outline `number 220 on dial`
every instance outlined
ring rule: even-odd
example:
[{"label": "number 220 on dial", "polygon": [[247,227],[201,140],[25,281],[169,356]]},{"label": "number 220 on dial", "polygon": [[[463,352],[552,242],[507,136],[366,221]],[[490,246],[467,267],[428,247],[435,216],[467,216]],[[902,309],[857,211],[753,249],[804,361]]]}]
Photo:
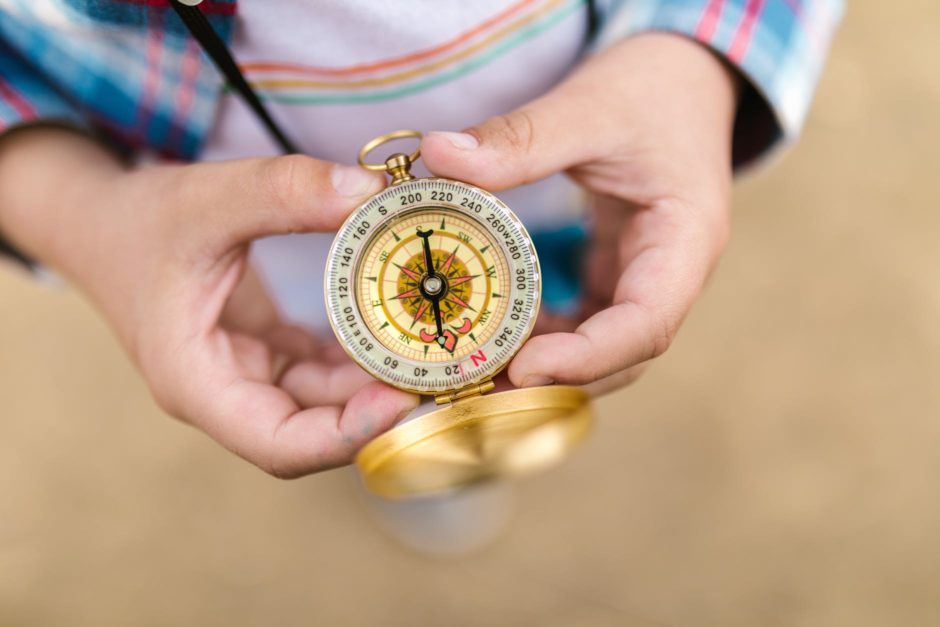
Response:
[{"label": "number 220 on dial", "polygon": [[540,293],[538,262],[528,234],[516,216],[496,197],[470,185],[442,179],[418,179],[387,188],[356,210],[338,232],[326,268],[325,293],[331,321],[346,351],[372,375],[397,387],[427,393],[453,390],[491,377],[504,367],[529,335],[537,315]]}]

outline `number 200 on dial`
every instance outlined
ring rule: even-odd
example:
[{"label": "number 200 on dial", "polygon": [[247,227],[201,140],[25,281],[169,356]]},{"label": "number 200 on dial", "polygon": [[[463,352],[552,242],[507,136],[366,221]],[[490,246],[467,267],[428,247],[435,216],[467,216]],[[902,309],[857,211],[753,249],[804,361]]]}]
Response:
[{"label": "number 200 on dial", "polygon": [[342,345],[355,361],[380,380],[402,389],[425,393],[450,391],[491,377],[507,364],[530,334],[538,311],[540,296],[540,278],[537,258],[527,232],[514,214],[493,195],[464,183],[434,178],[409,181],[385,189],[356,210],[337,233],[326,267],[325,294],[330,321]]}]

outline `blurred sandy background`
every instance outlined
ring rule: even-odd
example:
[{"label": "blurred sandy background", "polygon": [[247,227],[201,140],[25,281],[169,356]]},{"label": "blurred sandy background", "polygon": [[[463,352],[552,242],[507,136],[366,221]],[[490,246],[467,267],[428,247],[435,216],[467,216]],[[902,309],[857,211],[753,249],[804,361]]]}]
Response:
[{"label": "blurred sandy background", "polygon": [[742,182],[737,191],[733,242],[712,284],[672,349],[640,383],[600,402],[601,423],[588,444],[565,467],[520,484],[517,518],[507,537],[477,557],[441,561],[415,556],[385,538],[363,512],[344,472],[285,483],[269,479],[192,430],[161,416],[103,325],[76,295],[41,286],[7,270],[0,277],[0,625],[591,625],[939,625],[940,621],[940,211],[940,6],[933,0],[892,3],[856,2],[850,8],[803,141],[777,168]]}]

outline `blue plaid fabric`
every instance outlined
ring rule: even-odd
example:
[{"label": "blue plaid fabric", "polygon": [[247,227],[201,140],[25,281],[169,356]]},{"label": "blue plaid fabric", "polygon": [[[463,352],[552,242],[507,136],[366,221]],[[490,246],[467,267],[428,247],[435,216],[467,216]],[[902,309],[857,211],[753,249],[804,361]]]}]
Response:
[{"label": "blue plaid fabric", "polygon": [[[129,150],[148,149],[172,158],[195,159],[214,117],[222,79],[165,0],[0,0],[0,131],[31,121],[60,121],[104,133]],[[737,162],[751,160],[782,139],[796,137],[806,115],[827,49],[842,11],[842,0],[598,0],[600,26],[594,46],[599,48],[632,34],[652,30],[675,32],[696,39],[723,56],[749,79],[751,87],[742,101],[736,130],[735,151]],[[229,38],[236,10],[236,0],[205,0],[200,6],[223,38]]]},{"label": "blue plaid fabric", "polygon": [[[32,120],[61,121],[100,131],[129,150],[148,148],[168,157],[194,159],[213,118],[222,83],[216,71],[165,0],[0,0],[0,123],[4,129]],[[235,0],[207,0],[202,6],[216,30],[225,38],[229,37],[235,12]]]}]

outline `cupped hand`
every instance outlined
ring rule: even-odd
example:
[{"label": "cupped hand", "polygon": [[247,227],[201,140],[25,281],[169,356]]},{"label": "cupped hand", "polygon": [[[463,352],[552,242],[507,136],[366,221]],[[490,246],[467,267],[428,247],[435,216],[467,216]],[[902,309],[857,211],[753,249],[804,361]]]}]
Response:
[{"label": "cupped hand", "polygon": [[459,133],[437,132],[426,135],[421,147],[427,167],[438,175],[466,181],[496,192],[564,171],[595,197],[591,239],[585,271],[585,296],[578,316],[549,322],[555,331],[533,336],[517,354],[507,372],[516,386],[544,385],[552,382],[585,385],[596,394],[624,385],[637,376],[644,363],[666,351],[720,255],[728,237],[731,176],[731,139],[737,92],[736,77],[715,56],[695,43],[670,34],[646,34],[621,42],[592,57],[549,93],[517,110]]},{"label": "cupped hand", "polygon": [[[283,323],[247,264],[250,241],[267,235],[314,231],[335,231],[350,211],[383,186],[382,177],[357,168],[335,165],[300,156],[191,165],[163,165],[128,171],[119,168],[103,171],[72,190],[73,210],[59,212],[58,232],[49,238],[47,260],[90,295],[116,332],[144,376],[159,404],[168,412],[201,429],[224,446],[275,476],[289,478],[348,463],[359,448],[416,406],[417,397],[374,381],[350,361],[333,357],[307,333]],[[318,289],[322,268],[310,268],[310,290]]]}]

